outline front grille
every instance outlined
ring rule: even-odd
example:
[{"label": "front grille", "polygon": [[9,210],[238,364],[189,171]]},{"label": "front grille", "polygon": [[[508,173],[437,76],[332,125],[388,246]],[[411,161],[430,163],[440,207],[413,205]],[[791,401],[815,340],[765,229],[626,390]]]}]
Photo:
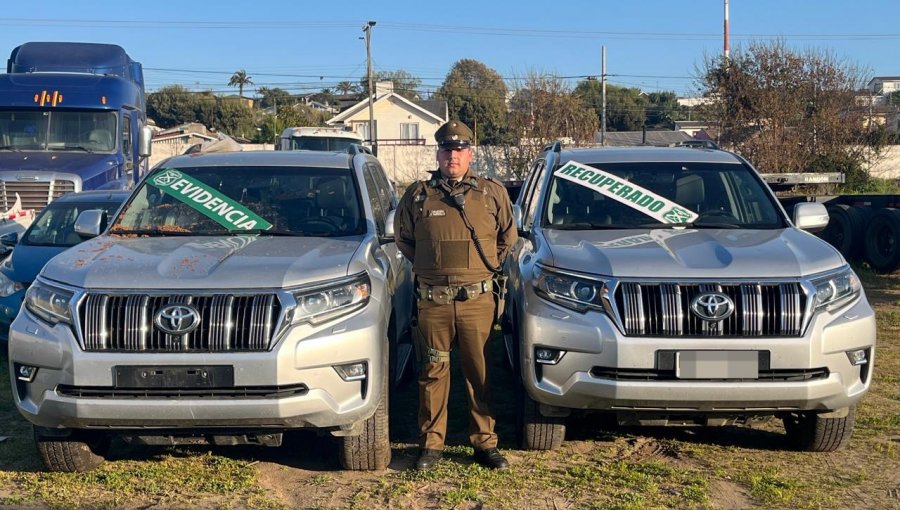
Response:
[{"label": "front grille", "polygon": [[61,385],[57,386],[57,393],[63,396],[79,398],[113,398],[120,399],[131,398],[135,399],[154,398],[226,399],[278,399],[304,395],[308,393],[308,388],[304,383],[284,386],[258,386],[215,388],[125,388]]},{"label": "front grille", "polygon": [[[673,381],[678,380],[675,370],[655,369],[631,369],[595,366],[590,371],[591,376],[600,379],[623,381]],[[759,369],[758,377],[751,380],[762,382],[802,382],[826,379],[830,376],[827,368],[815,368],[813,369]],[[690,382],[695,382],[699,379],[691,379]]]},{"label": "front grille", "polygon": [[[126,294],[89,294],[82,302],[79,313],[84,349],[97,352],[232,352],[268,350],[273,339],[281,309],[279,301],[275,294],[246,295],[195,295],[183,294],[161,295]],[[191,304],[200,314],[199,326],[192,332],[180,335],[169,334],[159,329],[154,322],[155,315],[161,308],[171,304]]]},{"label": "front grille", "polygon": [[[796,337],[801,335],[807,297],[797,282],[760,283],[755,282],[724,284],[623,282],[614,293],[615,305],[619,311],[624,332],[628,336],[674,337],[679,336],[704,337],[771,337],[775,336]],[[691,311],[690,304],[695,297],[704,292],[720,292],[729,296],[735,305],[735,312],[725,320],[713,321],[703,320]]]},{"label": "front grille", "polygon": [[41,210],[53,199],[57,198],[67,193],[77,191],[74,181],[57,179],[52,181],[26,181],[10,180],[2,181],[2,197],[4,210],[9,210],[16,203],[16,193],[21,198],[23,210]]}]

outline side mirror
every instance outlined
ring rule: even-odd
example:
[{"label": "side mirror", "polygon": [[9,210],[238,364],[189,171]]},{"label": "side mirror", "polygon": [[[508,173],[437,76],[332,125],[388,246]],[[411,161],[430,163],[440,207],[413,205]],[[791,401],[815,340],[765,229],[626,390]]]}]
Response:
[{"label": "side mirror", "polygon": [[822,230],[828,225],[829,217],[826,207],[822,204],[818,203],[799,203],[794,206],[793,217],[793,221],[796,227],[811,232],[816,232]]},{"label": "side mirror", "polygon": [[139,156],[143,158],[151,156],[151,144],[153,132],[149,126],[142,126],[139,133],[139,137],[138,146]]},{"label": "side mirror", "polygon": [[396,241],[394,240],[395,233],[394,226],[395,214],[396,210],[391,210],[386,214],[384,233],[380,240],[382,244]]},{"label": "side mirror", "polygon": [[0,245],[8,247],[14,247],[17,245],[19,238],[19,232],[11,232],[1,235],[0,236]]},{"label": "side mirror", "polygon": [[523,229],[523,218],[521,206],[516,204],[512,204],[512,213],[516,228],[520,231]]},{"label": "side mirror", "polygon": [[98,236],[105,226],[106,220],[106,213],[101,210],[87,210],[80,213],[76,220],[74,227],[74,231],[81,236],[86,238],[90,238]]}]

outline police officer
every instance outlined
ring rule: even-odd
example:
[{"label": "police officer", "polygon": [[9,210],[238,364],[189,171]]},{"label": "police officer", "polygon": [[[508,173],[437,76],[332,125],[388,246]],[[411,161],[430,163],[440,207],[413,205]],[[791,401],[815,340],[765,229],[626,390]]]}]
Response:
[{"label": "police officer", "polygon": [[494,431],[495,419],[488,405],[490,393],[486,354],[496,310],[495,295],[499,288],[496,282],[500,265],[517,238],[508,193],[499,182],[474,175],[469,168],[473,155],[471,130],[462,122],[450,121],[439,128],[435,136],[439,146],[437,160],[439,168],[426,179],[410,186],[401,200],[395,218],[396,241],[403,254],[412,261],[418,284],[418,348],[421,365],[419,380],[419,410],[418,414],[420,453],[416,466],[420,470],[429,469],[441,458],[446,435],[450,381],[450,351],[454,346],[459,349],[461,364],[467,387],[469,411],[469,439],[475,450],[475,460],[490,468],[505,469],[509,464],[497,448],[498,438]]}]

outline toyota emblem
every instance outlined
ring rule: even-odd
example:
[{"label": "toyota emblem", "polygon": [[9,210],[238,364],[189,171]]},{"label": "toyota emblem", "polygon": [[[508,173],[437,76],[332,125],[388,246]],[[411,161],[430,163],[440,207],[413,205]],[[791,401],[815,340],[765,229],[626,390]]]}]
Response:
[{"label": "toyota emblem", "polygon": [[691,310],[700,318],[707,321],[719,321],[727,318],[733,314],[735,310],[735,305],[732,299],[727,295],[720,292],[705,292],[695,297],[691,303]]},{"label": "toyota emblem", "polygon": [[183,335],[189,333],[198,327],[201,319],[200,314],[196,308],[190,305],[184,304],[169,304],[158,311],[155,315],[154,322],[157,327],[164,332],[173,335]]}]

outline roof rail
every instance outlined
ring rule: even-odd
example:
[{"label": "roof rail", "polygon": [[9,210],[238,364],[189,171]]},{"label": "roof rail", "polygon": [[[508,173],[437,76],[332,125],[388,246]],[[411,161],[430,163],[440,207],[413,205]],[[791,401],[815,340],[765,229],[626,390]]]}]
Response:
[{"label": "roof rail", "polygon": [[544,147],[541,152],[553,151],[552,152],[560,153],[562,145],[561,141],[557,140]]}]

